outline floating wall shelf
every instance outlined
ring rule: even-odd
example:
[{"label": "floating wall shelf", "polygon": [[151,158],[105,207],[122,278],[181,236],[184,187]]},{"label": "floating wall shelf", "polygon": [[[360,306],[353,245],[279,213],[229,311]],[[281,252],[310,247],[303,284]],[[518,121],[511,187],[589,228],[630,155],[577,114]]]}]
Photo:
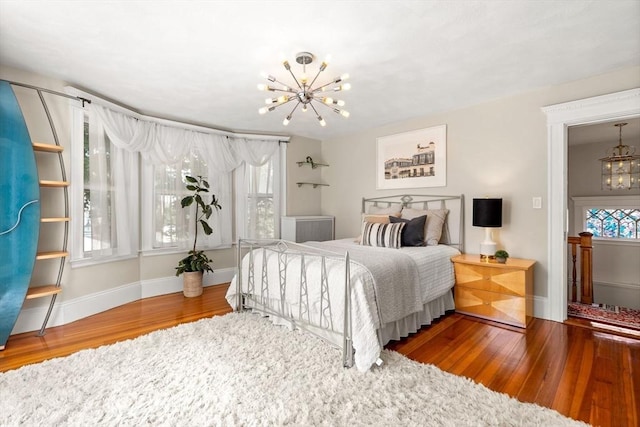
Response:
[{"label": "floating wall shelf", "polygon": [[310,185],[314,187],[312,188],[316,188],[319,186],[330,186],[327,184],[318,183],[302,182],[297,182],[298,187],[302,187],[304,185]]}]

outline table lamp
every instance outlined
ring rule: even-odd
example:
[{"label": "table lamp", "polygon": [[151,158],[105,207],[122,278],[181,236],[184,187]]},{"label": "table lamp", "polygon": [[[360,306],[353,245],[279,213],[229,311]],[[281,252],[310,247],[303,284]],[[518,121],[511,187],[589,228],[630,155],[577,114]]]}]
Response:
[{"label": "table lamp", "polygon": [[481,260],[486,260],[493,259],[498,245],[492,239],[492,228],[502,227],[502,199],[498,198],[484,198],[482,199],[473,199],[473,226],[485,227],[485,239],[480,245],[480,254]]}]

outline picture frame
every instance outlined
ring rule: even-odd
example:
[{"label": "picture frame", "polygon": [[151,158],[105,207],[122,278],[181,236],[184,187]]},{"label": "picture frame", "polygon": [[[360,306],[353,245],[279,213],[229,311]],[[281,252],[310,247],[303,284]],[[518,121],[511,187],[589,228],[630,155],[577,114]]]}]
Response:
[{"label": "picture frame", "polygon": [[430,187],[441,187],[446,186],[446,124],[377,138],[376,173],[376,189],[400,189]]}]

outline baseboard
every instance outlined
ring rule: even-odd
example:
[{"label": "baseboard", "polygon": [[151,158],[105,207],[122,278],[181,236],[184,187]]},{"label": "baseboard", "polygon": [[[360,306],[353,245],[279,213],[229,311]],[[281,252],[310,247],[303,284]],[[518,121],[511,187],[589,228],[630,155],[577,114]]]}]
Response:
[{"label": "baseboard", "polygon": [[550,310],[548,306],[548,298],[544,297],[536,296],[534,295],[533,299],[534,303],[534,311],[533,315],[534,317],[543,319],[550,320]]},{"label": "baseboard", "polygon": [[[47,327],[61,326],[86,317],[144,298],[178,292],[182,292],[182,277],[171,276],[131,283],[104,291],[95,293],[55,304],[52,311]],[[11,335],[15,334],[39,330],[46,315],[49,306],[41,306],[22,310],[13,329]],[[236,268],[225,268],[205,275],[203,281],[204,286],[210,286],[230,282],[235,273]]]}]

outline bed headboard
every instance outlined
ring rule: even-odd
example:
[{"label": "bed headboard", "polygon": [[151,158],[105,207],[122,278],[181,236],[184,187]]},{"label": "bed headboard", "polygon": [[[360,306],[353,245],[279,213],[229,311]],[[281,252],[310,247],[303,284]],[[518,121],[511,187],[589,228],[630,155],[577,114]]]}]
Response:
[{"label": "bed headboard", "polygon": [[400,195],[388,196],[362,199],[362,213],[366,213],[368,208],[372,206],[381,208],[397,206],[399,209],[404,207],[423,210],[430,209],[448,209],[449,211],[444,225],[441,239],[441,243],[456,247],[459,251],[464,253],[464,195],[449,196],[443,195],[426,195],[402,194]]}]

